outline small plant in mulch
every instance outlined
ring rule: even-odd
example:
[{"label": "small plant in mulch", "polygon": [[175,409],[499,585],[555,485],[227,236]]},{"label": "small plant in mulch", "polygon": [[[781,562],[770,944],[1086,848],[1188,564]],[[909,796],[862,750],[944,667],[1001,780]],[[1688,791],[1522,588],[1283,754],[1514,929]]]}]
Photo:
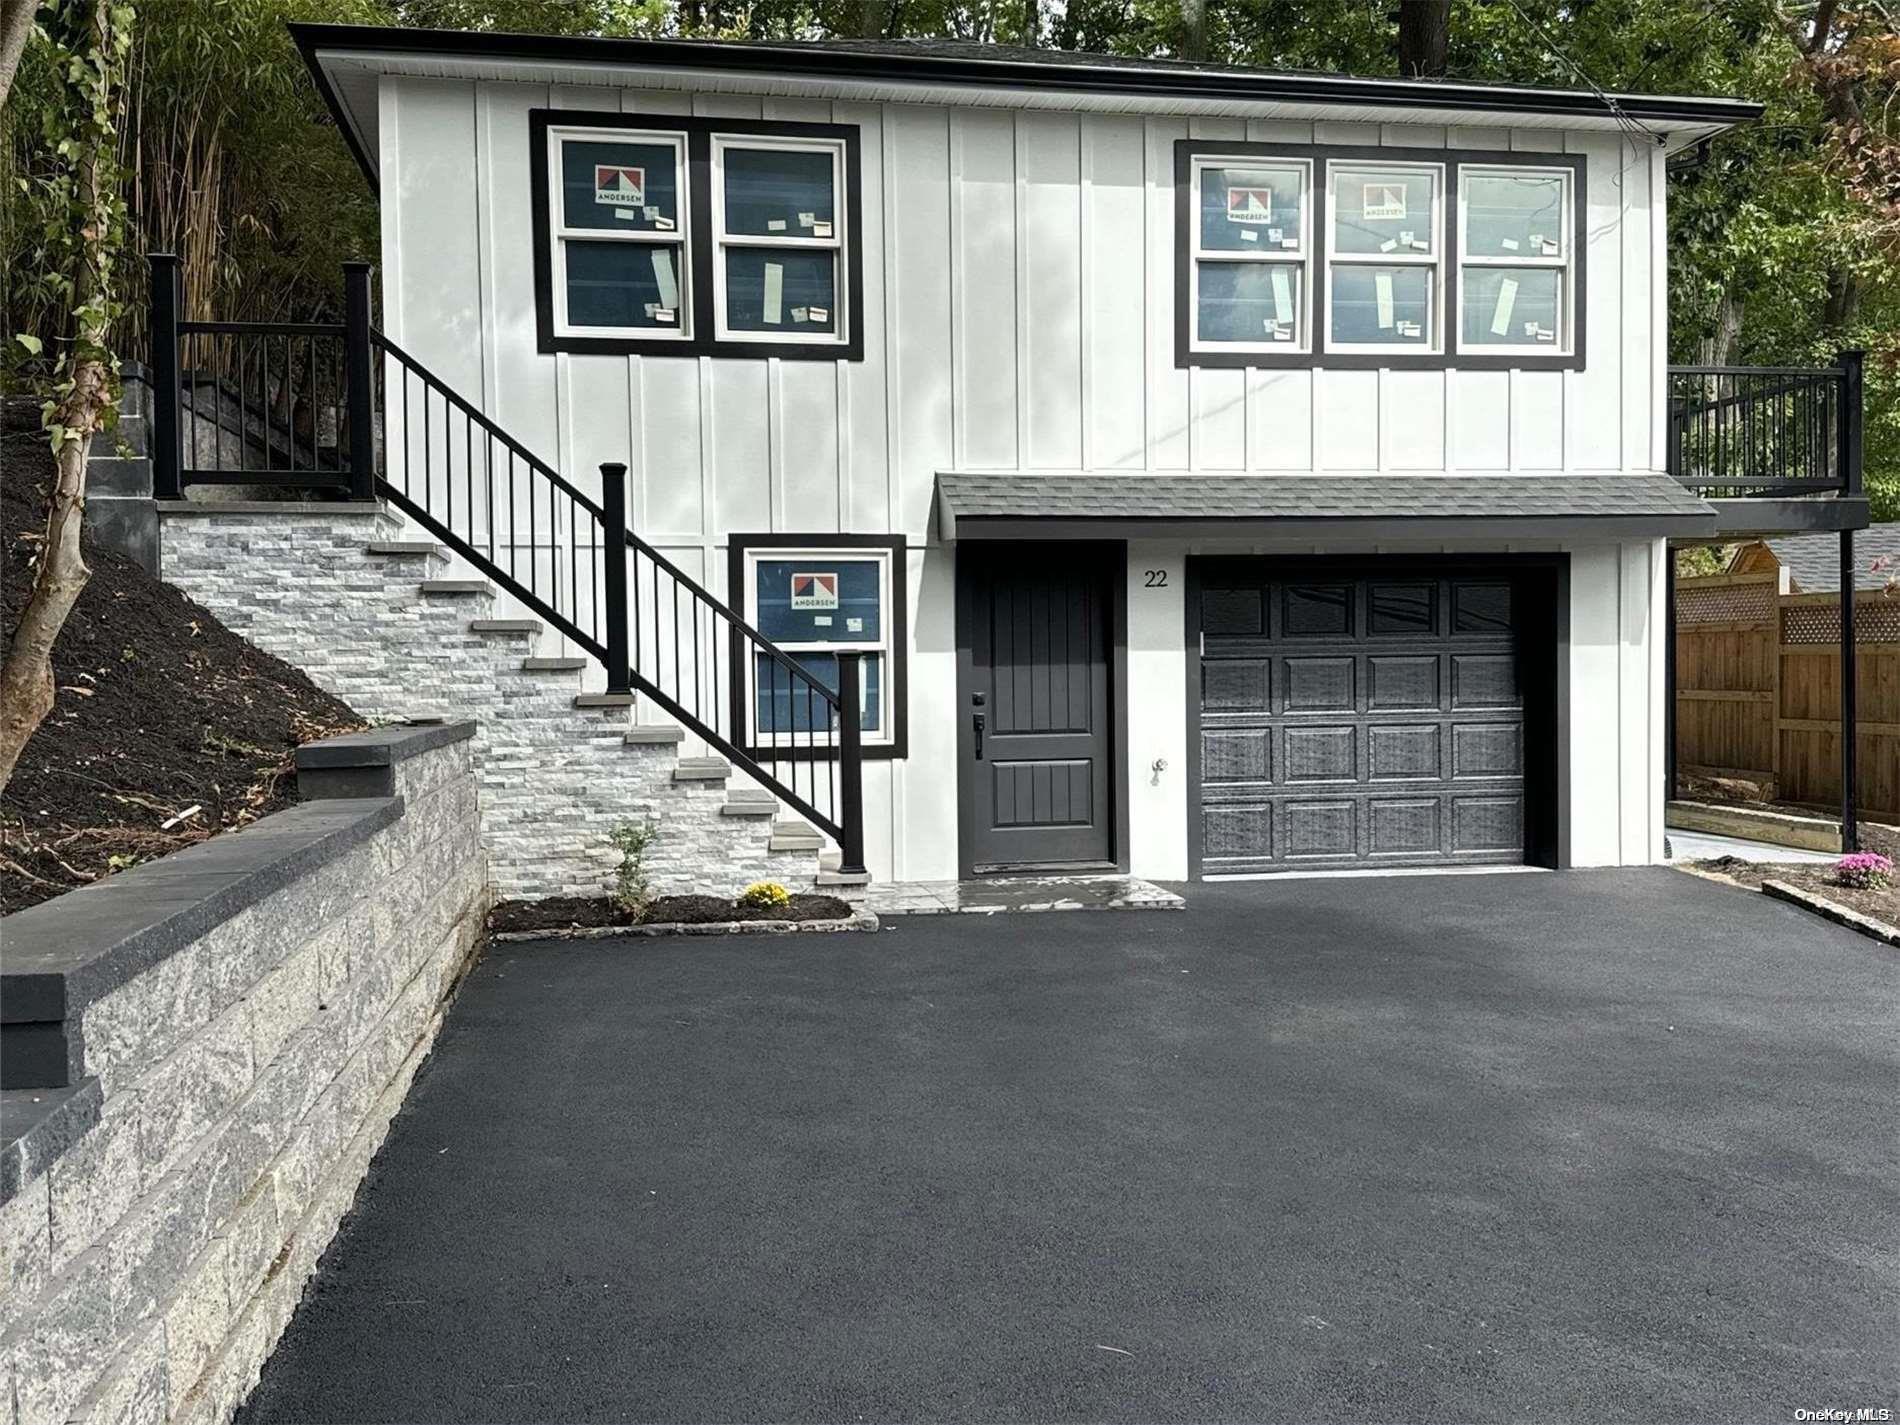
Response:
[{"label": "small plant in mulch", "polygon": [[1861,852],[1841,857],[1833,867],[1833,883],[1846,888],[1865,890],[1884,890],[1892,887],[1894,878],[1894,862],[1886,856],[1873,852]]},{"label": "small plant in mulch", "polygon": [[764,910],[782,909],[790,904],[792,897],[790,892],[783,886],[775,882],[756,882],[747,886],[737,898],[737,903],[743,907]]},{"label": "small plant in mulch", "polygon": [[639,823],[621,823],[610,832],[610,842],[622,856],[616,870],[614,901],[622,911],[636,920],[654,898],[645,866],[645,857],[657,834],[657,824],[649,818]]}]

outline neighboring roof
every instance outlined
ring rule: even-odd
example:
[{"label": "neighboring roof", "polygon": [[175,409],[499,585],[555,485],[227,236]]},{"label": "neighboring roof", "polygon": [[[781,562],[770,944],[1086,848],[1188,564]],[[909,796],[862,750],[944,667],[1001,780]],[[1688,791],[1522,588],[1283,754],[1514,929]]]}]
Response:
[{"label": "neighboring roof", "polygon": [[360,164],[374,178],[378,113],[375,78],[384,72],[572,83],[603,82],[602,70],[627,68],[742,77],[751,91],[819,92],[872,100],[922,88],[930,102],[956,102],[959,93],[1027,104],[1031,95],[1059,95],[1078,108],[1092,95],[1121,111],[1297,116],[1304,111],[1363,108],[1365,119],[1443,123],[1448,114],[1487,115],[1520,126],[1603,128],[1640,125],[1669,136],[1673,147],[1760,117],[1761,104],[1732,98],[1630,94],[1444,79],[1405,79],[1266,69],[944,40],[832,41],[798,43],[602,38],[295,23],[289,28]]},{"label": "neighboring roof", "polygon": [[[1790,572],[1794,592],[1819,593],[1840,591],[1840,535],[1832,533],[1766,539],[1766,543],[1781,566]],[[1895,572],[1900,572],[1900,521],[1872,525],[1855,533],[1856,589],[1877,590],[1885,587]],[[1876,572],[1870,568],[1874,560],[1884,556],[1893,561],[1891,568]]]},{"label": "neighboring roof", "polygon": [[1505,537],[1545,531],[1608,534],[1689,534],[1714,532],[1714,510],[1667,475],[1649,474],[1560,478],[1544,476],[1356,476],[1141,474],[1028,474],[1020,472],[943,472],[936,477],[940,537],[1016,535],[1073,531],[1077,537],[1114,532],[1304,535],[1319,532],[1377,529],[1383,537],[1435,537],[1493,532]]}]

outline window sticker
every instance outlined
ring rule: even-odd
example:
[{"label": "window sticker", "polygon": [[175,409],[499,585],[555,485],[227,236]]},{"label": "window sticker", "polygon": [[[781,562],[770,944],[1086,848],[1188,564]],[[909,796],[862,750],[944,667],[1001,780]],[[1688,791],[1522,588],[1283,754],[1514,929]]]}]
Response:
[{"label": "window sticker", "polygon": [[1491,335],[1504,336],[1509,332],[1512,313],[1519,284],[1514,278],[1502,278],[1490,326]]},{"label": "window sticker", "polygon": [[1230,187],[1227,191],[1227,220],[1236,223],[1267,225],[1273,221],[1272,200],[1272,190],[1268,187]]},{"label": "window sticker", "polygon": [[833,224],[828,221],[816,221],[812,224],[813,236],[821,238],[829,238],[833,236]]},{"label": "window sticker", "polygon": [[631,220],[633,216],[632,209],[646,209],[645,194],[646,183],[644,167],[596,164],[595,169],[595,203],[630,210],[622,215]]},{"label": "window sticker", "polygon": [[[673,265],[672,251],[662,249],[652,252],[651,261],[659,296],[659,307],[663,309],[676,309],[680,306],[678,285]],[[670,314],[665,320],[671,320]]]},{"label": "window sticker", "polygon": [[1382,183],[1364,183],[1363,188],[1362,216],[1369,220],[1402,220],[1408,216],[1406,188],[1403,184]]},{"label": "window sticker", "polygon": [[1375,274],[1375,283],[1377,322],[1378,327],[1383,330],[1391,330],[1394,325],[1394,303],[1393,280],[1390,273],[1383,272]]},{"label": "window sticker", "polygon": [[767,262],[764,267],[763,321],[771,325],[782,325],[783,264]]},{"label": "window sticker", "polygon": [[1281,266],[1276,266],[1271,275],[1271,284],[1276,323],[1289,326],[1295,321],[1290,276]]},{"label": "window sticker", "polygon": [[1238,235],[1242,240],[1250,242],[1259,242],[1259,234],[1251,228],[1243,228]]},{"label": "window sticker", "polygon": [[792,572],[790,579],[790,607],[795,610],[836,610],[839,606],[838,577],[837,572]]}]

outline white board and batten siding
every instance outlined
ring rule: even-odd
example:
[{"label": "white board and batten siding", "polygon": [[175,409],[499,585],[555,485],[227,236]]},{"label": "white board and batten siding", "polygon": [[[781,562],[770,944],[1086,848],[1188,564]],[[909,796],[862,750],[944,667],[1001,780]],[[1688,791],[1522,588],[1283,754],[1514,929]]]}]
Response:
[{"label": "white board and batten siding", "polygon": [[[667,91],[384,76],[380,103],[385,323],[394,339],[588,492],[603,460],[629,465],[631,519],[642,536],[718,594],[726,589],[724,543],[731,532],[902,533],[910,544],[911,757],[866,765],[868,850],[874,874],[910,879],[956,875],[953,720],[954,664],[952,557],[929,547],[934,476],[949,469],[1281,472],[1504,472],[1572,475],[1657,468],[1661,462],[1662,155],[1614,134],[1449,126],[1222,120],[713,95]],[[1179,370],[1174,361],[1174,142],[1184,137],[1388,146],[1409,156],[1444,148],[1580,153],[1586,160],[1587,365],[1581,371]],[[557,354],[536,350],[528,110],[542,107],[848,123],[861,131],[864,359],[855,362]],[[1654,705],[1650,656],[1619,646],[1644,621],[1661,560],[1642,544],[1589,551],[1573,574],[1572,638],[1617,635],[1617,714],[1572,737],[1568,756],[1638,791],[1629,740]],[[1638,859],[1625,842],[1650,838],[1648,810],[1631,806],[1581,837],[1578,860]],[[1139,859],[1153,875],[1182,871],[1171,830]],[[1138,808],[1155,753],[1133,743],[1128,747]]]}]

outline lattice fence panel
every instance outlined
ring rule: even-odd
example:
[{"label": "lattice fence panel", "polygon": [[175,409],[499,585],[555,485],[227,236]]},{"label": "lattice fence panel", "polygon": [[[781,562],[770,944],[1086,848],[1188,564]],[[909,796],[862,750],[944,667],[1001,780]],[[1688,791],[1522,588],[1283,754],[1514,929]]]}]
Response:
[{"label": "lattice fence panel", "polygon": [[1678,586],[1676,604],[1678,625],[1742,622],[1769,622],[1773,619],[1777,598],[1776,588],[1772,582],[1719,586],[1697,586],[1684,580]]},{"label": "lattice fence panel", "polygon": [[[1782,610],[1781,643],[1792,646],[1838,644],[1841,636],[1841,620],[1839,602],[1787,604]],[[1856,643],[1900,643],[1900,599],[1883,599],[1875,601],[1859,600],[1856,607]]]}]

